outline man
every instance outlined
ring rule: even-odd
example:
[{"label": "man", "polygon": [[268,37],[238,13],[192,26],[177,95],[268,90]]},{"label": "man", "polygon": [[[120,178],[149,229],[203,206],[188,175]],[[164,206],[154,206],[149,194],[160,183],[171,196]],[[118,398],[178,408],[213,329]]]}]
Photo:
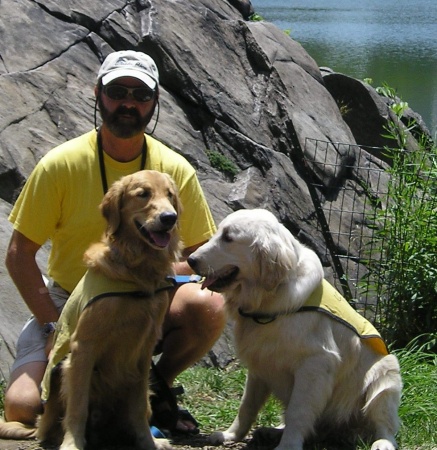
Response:
[{"label": "man", "polygon": [[[145,53],[130,51],[121,51],[110,54],[103,63],[98,73],[95,94],[103,122],[102,127],[63,144],[47,153],[35,167],[13,209],[9,218],[14,227],[6,258],[6,267],[33,316],[23,329],[17,344],[17,357],[12,368],[4,403],[6,420],[33,425],[37,414],[41,412],[40,385],[47,363],[47,356],[59,314],[69,295],[86,270],[81,257],[89,244],[100,239],[106,225],[97,208],[109,185],[121,177],[141,169],[153,169],[169,173],[178,185],[184,210],[181,219],[181,237],[186,247],[183,256],[187,256],[211,237],[215,230],[214,222],[193,168],[183,157],[143,132],[153,116],[159,97],[159,75],[155,62]],[[165,389],[172,386],[177,375],[197,361],[210,349],[223,330],[225,322],[222,296],[200,289],[200,284],[188,283],[175,289],[170,308],[165,321],[160,349],[162,353],[155,371],[155,377]],[[35,260],[36,252],[50,238],[52,245],[48,266],[51,280],[47,287]],[[196,422],[186,411],[172,431],[197,432]],[[191,274],[191,270],[186,262],[179,262],[176,268],[177,274]],[[159,408],[166,410],[169,400],[164,398]]]}]

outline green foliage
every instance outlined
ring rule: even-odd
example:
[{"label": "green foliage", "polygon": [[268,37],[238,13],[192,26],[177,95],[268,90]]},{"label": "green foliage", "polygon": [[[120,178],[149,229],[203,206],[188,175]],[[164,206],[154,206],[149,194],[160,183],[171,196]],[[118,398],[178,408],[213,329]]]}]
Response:
[{"label": "green foliage", "polygon": [[392,100],[390,107],[395,113],[400,118],[406,110],[407,110],[409,106],[407,102],[400,100],[397,96],[396,90],[388,85],[387,83],[383,83],[383,86],[375,88],[379,94]]},{"label": "green foliage", "polygon": [[381,260],[369,268],[380,281],[378,287],[378,304],[380,320],[384,337],[398,348],[403,347],[419,335],[437,330],[437,206],[437,147],[433,146],[430,151],[426,151],[422,143],[420,151],[405,151],[406,133],[392,123],[386,136],[396,141],[397,149],[387,149],[387,157],[391,158],[390,177],[386,199],[387,208],[378,212],[375,224],[375,232],[372,244],[378,243],[381,247]]},{"label": "green foliage", "polygon": [[4,379],[1,379],[0,382],[0,416],[2,416],[4,409],[4,394],[6,387],[6,383]]},{"label": "green foliage", "polygon": [[[404,385],[401,406],[399,412],[402,422],[398,440],[399,448],[416,448],[421,443],[421,449],[433,449],[437,443],[437,388],[437,355],[428,351],[427,347],[434,346],[437,338],[437,333],[427,335],[423,335],[413,341],[404,349],[395,352],[400,362],[402,376]],[[421,346],[418,341],[425,342]]]},{"label": "green foliage", "polygon": [[208,157],[212,167],[213,167],[228,176],[233,178],[239,171],[237,167],[230,160],[220,153],[216,151],[206,151]]},{"label": "green foliage", "polygon": [[343,100],[339,100],[337,103],[338,106],[341,114],[344,119],[351,111],[352,110],[349,103],[348,103]]},{"label": "green foliage", "polygon": [[397,102],[396,102],[390,105],[390,108],[394,111],[397,116],[402,116],[404,112],[408,109],[409,106],[407,102],[401,101]]},{"label": "green foliage", "polygon": [[249,18],[250,21],[264,21],[264,19],[260,14],[256,13],[252,14]]},{"label": "green foliage", "polygon": [[376,88],[377,93],[385,97],[395,100],[396,98],[396,90],[388,85],[388,84],[384,82],[382,86]]}]

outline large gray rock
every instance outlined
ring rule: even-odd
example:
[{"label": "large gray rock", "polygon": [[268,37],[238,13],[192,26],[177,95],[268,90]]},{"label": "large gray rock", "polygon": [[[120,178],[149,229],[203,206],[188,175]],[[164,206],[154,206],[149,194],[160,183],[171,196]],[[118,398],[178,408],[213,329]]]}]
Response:
[{"label": "large gray rock", "polygon": [[[325,152],[318,152],[318,142],[356,144],[354,134],[343,119],[336,101],[327,89],[317,64],[300,45],[272,24],[247,20],[254,9],[248,0],[193,0],[186,2],[155,0],[91,2],[87,0],[30,2],[23,0],[1,0],[0,5],[0,92],[0,196],[4,201],[0,210],[0,255],[2,262],[12,229],[5,219],[22,185],[39,159],[54,146],[91,129],[94,125],[94,84],[97,71],[105,56],[113,50],[134,49],[145,51],[155,58],[159,68],[161,83],[160,112],[155,136],[187,158],[196,168],[217,222],[234,209],[264,207],[273,211],[284,224],[316,249],[328,267],[330,261],[325,256],[326,243],[316,226],[313,202],[307,185],[308,173],[323,186],[330,189],[349,183],[352,191],[362,191],[360,183],[367,183],[367,172],[362,174],[356,163],[357,153],[328,144]],[[9,366],[13,356],[16,336],[28,313],[0,263],[1,298],[2,370]],[[211,166],[207,152],[218,153],[237,168],[236,177]],[[227,334],[211,355],[211,360],[224,365],[231,356],[229,339]],[[343,171],[341,166],[323,164],[340,160],[356,169]],[[326,204],[337,201],[336,197],[323,194],[321,199]],[[303,165],[300,147],[311,162]],[[369,159],[369,166],[380,167],[380,161]],[[344,227],[335,213],[331,220]],[[339,249],[346,244],[335,242]]]}]

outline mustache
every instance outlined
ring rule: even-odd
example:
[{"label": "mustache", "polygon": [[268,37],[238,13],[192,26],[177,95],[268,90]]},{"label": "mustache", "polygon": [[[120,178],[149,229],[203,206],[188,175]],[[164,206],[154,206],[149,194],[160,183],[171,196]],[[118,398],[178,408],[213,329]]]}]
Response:
[{"label": "mustache", "polygon": [[123,115],[124,116],[131,116],[135,118],[141,118],[140,114],[136,108],[134,107],[129,108],[125,106],[119,106],[114,113],[115,116]]}]

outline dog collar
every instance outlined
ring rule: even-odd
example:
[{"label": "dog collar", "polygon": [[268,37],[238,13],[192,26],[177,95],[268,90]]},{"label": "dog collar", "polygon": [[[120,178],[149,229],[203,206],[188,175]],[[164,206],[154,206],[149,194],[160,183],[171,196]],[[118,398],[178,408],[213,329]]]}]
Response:
[{"label": "dog collar", "polygon": [[262,325],[271,323],[275,320],[280,316],[289,314],[292,312],[272,313],[274,314],[262,313],[248,313],[244,312],[241,308],[238,308],[238,312],[242,317],[251,319],[258,324],[262,324]]}]

